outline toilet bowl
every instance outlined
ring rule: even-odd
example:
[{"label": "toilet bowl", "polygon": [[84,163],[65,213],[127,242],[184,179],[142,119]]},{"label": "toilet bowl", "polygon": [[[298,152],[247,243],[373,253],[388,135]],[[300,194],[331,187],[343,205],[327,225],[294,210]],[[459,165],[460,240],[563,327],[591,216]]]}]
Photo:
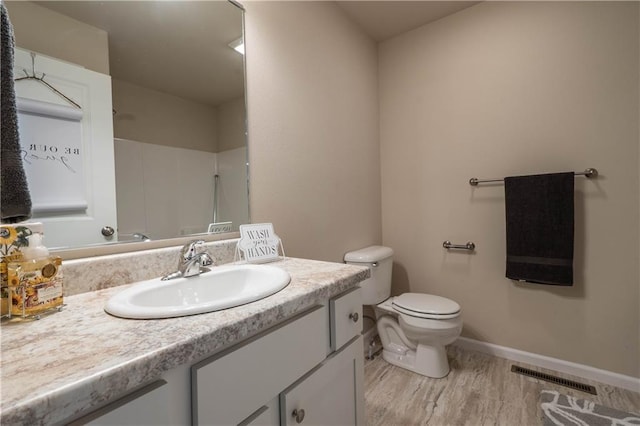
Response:
[{"label": "toilet bowl", "polygon": [[[437,378],[445,377],[450,371],[445,346],[454,342],[460,335],[463,323],[460,314],[460,308],[458,304],[448,299],[427,294],[405,293],[398,297],[392,297],[375,306],[375,310],[377,318],[377,328],[383,347],[382,357],[390,363],[428,377]],[[407,301],[412,301],[412,308],[411,312],[402,304]]]},{"label": "toilet bowl", "polygon": [[383,359],[392,364],[428,377],[441,378],[447,375],[450,369],[445,350],[445,346],[454,342],[460,335],[463,325],[460,306],[454,301],[440,296],[418,293],[407,293],[390,298],[393,249],[380,246],[372,246],[347,253],[344,258],[346,263],[368,266],[371,270],[371,277],[361,283],[364,304],[373,306],[377,322],[376,326],[383,346]]}]

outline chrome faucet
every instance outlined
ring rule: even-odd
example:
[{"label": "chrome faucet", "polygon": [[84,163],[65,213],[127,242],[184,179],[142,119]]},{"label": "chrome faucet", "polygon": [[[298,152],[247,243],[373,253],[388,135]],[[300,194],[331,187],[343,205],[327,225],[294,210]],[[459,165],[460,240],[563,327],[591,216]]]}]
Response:
[{"label": "chrome faucet", "polygon": [[213,264],[213,260],[206,249],[198,250],[199,247],[203,247],[205,241],[201,240],[195,240],[184,245],[181,251],[178,263],[178,270],[161,278],[161,280],[168,280],[176,278],[184,277],[184,278],[198,275],[207,270],[205,267]]},{"label": "chrome faucet", "polygon": [[143,242],[148,242],[152,240],[146,235],[145,234],[136,232],[132,236],[137,239],[138,239]]}]

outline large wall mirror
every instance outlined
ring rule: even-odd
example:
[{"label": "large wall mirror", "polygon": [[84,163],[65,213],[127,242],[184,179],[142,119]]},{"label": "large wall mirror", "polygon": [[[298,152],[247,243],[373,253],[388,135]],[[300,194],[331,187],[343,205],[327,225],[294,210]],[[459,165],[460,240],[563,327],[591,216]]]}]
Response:
[{"label": "large wall mirror", "polygon": [[197,234],[237,231],[239,224],[249,223],[246,119],[242,8],[228,1],[5,1],[16,37],[15,73],[21,138],[24,162],[34,206],[33,219],[44,222],[46,245],[53,248],[73,248],[91,245],[167,239]]}]

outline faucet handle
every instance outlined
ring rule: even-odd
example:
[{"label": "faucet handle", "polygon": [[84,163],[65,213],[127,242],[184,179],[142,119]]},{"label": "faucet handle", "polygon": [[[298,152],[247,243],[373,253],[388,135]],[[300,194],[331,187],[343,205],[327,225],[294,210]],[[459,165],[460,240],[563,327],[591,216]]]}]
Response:
[{"label": "faucet handle", "polygon": [[211,266],[214,263],[213,259],[207,251],[200,253],[200,263],[201,267]]}]

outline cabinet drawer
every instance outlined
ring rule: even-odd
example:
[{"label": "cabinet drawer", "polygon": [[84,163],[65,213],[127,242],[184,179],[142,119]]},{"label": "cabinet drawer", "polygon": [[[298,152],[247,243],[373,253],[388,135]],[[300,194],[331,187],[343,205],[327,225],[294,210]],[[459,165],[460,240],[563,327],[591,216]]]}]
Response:
[{"label": "cabinet drawer", "polygon": [[330,300],[330,308],[331,350],[334,351],[339,349],[351,339],[355,336],[361,334],[362,328],[362,299],[361,290],[359,287]]},{"label": "cabinet drawer", "polygon": [[283,389],[292,383],[323,360],[326,354],[327,340],[326,307],[319,306],[304,314],[296,317],[279,326],[197,364],[192,367],[192,398],[193,424],[226,425],[237,424],[248,417],[257,409],[269,401]]}]

